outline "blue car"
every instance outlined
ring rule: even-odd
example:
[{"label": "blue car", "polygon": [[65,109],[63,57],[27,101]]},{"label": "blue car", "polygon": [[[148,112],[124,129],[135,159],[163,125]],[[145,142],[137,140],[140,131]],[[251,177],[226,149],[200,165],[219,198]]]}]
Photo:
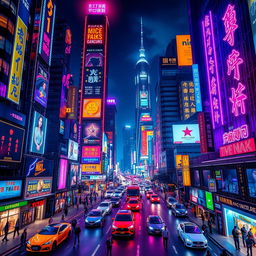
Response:
[{"label": "blue car", "polygon": [[156,215],[150,215],[147,219],[147,228],[148,234],[162,235],[162,231],[164,230],[165,226],[165,224],[160,216]]}]

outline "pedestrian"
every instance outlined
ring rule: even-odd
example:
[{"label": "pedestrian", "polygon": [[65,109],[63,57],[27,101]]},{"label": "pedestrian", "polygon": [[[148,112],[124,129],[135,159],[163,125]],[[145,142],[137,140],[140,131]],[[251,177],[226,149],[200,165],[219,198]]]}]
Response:
[{"label": "pedestrian", "polygon": [[85,205],[84,210],[84,214],[86,217],[88,210],[88,209],[86,205]]},{"label": "pedestrian", "polygon": [[88,206],[88,195],[86,195],[85,198],[86,205]]},{"label": "pedestrian", "polygon": [[165,202],[167,199],[167,193],[165,191]]},{"label": "pedestrian", "polygon": [[64,222],[65,220],[65,215],[63,213],[61,217],[61,222]]},{"label": "pedestrian", "polygon": [[112,246],[113,240],[112,242],[112,237],[111,236],[106,240],[107,254],[106,256],[112,256]]},{"label": "pedestrian", "polygon": [[205,220],[205,217],[203,211],[201,214],[202,223],[204,224]]},{"label": "pedestrian", "polygon": [[210,233],[212,234],[212,221],[211,216],[208,220],[208,225]]},{"label": "pedestrian", "polygon": [[77,241],[79,246],[80,242],[80,237],[81,229],[79,225],[77,227],[76,225],[75,232],[74,247],[76,246],[76,243]]},{"label": "pedestrian", "polygon": [[207,234],[207,227],[204,223],[202,226],[202,231],[205,233],[203,234]]},{"label": "pedestrian", "polygon": [[77,205],[77,212],[79,209],[79,203],[77,203],[76,207]]},{"label": "pedestrian", "polygon": [[2,241],[7,241],[5,242],[9,241],[7,238],[9,230],[9,222],[7,221],[5,226],[4,229],[4,239],[3,237]]},{"label": "pedestrian", "polygon": [[91,194],[89,199],[90,201],[91,206],[92,205],[92,201],[93,199]]},{"label": "pedestrian", "polygon": [[18,218],[15,225],[13,239],[15,238],[16,233],[17,233],[19,237],[19,231],[20,227],[19,220]]},{"label": "pedestrian", "polygon": [[27,229],[26,227],[23,231],[23,232],[21,236],[20,243],[20,247],[23,248],[21,247],[26,247],[27,233]]},{"label": "pedestrian", "polygon": [[229,256],[229,255],[226,249],[223,249],[221,254],[219,255],[222,256]]},{"label": "pedestrian", "polygon": [[247,235],[246,241],[247,255],[248,256],[252,256],[253,255],[252,252],[252,248],[254,244],[254,242],[252,238],[248,236]]},{"label": "pedestrian", "polygon": [[253,233],[252,232],[252,228],[250,228],[248,232],[248,236],[253,239],[254,239]]},{"label": "pedestrian", "polygon": [[71,222],[72,229],[74,232],[77,224],[77,220],[75,219],[74,218]]},{"label": "pedestrian", "polygon": [[65,217],[67,217],[68,213],[68,209],[67,205],[65,205],[64,210]]},{"label": "pedestrian", "polygon": [[50,226],[53,222],[53,218],[52,215],[49,219],[48,223]]},{"label": "pedestrian", "polygon": [[167,249],[168,245],[168,231],[166,225],[162,233],[163,239],[164,248]]},{"label": "pedestrian", "polygon": [[236,249],[236,250],[240,250],[239,237],[239,229],[238,231],[237,226],[234,226],[233,231],[232,229],[232,233]]},{"label": "pedestrian", "polygon": [[79,199],[79,204],[82,204],[82,200],[81,195]]},{"label": "pedestrian", "polygon": [[197,217],[196,208],[195,207],[191,208],[193,209],[194,217],[196,218]]},{"label": "pedestrian", "polygon": [[245,225],[243,225],[243,227],[241,229],[242,239],[244,247],[247,247],[246,243],[247,235],[247,231],[245,227]]}]

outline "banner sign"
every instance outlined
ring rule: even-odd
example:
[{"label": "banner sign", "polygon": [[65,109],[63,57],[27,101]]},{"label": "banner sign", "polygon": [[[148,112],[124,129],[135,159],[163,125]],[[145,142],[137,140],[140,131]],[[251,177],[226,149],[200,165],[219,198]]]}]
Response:
[{"label": "banner sign", "polygon": [[68,89],[67,106],[66,112],[67,114],[67,118],[70,119],[77,119],[77,111],[78,93],[78,88],[74,86],[70,86]]},{"label": "banner sign", "polygon": [[84,90],[84,96],[87,97],[100,97],[102,96],[103,84],[103,68],[101,67],[86,67],[85,70]]},{"label": "banner sign", "polygon": [[178,65],[181,66],[190,66],[193,64],[192,59],[191,40],[190,35],[176,35],[177,53],[178,61]]},{"label": "banner sign", "polygon": [[101,164],[81,164],[81,170],[82,176],[82,180],[85,180],[83,179],[84,175],[93,174],[101,174]]},{"label": "banner sign", "polygon": [[0,104],[0,117],[4,118],[5,119],[15,123],[21,126],[25,126],[26,120],[26,115],[23,114],[15,110],[8,107],[8,106],[1,103]]},{"label": "banner sign", "polygon": [[100,162],[101,150],[101,146],[83,146],[82,148],[82,152],[81,163],[94,164],[98,163]]}]

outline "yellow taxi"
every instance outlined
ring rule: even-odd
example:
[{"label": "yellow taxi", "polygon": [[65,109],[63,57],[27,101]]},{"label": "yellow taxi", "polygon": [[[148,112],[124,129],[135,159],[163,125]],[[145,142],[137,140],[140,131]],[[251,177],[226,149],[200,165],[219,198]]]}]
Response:
[{"label": "yellow taxi", "polygon": [[71,232],[71,224],[69,223],[59,223],[57,224],[52,224],[45,227],[38,233],[28,240],[27,244],[26,245],[26,250],[29,252],[45,252],[54,251],[60,243],[61,243],[70,236]]}]

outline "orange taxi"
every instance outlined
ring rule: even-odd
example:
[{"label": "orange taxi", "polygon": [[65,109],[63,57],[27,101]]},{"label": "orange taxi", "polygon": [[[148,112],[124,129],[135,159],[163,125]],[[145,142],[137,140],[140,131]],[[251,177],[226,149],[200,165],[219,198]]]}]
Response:
[{"label": "orange taxi", "polygon": [[59,223],[57,224],[52,224],[45,227],[38,233],[28,240],[28,241],[26,245],[26,250],[29,252],[47,252],[54,251],[60,243],[61,243],[70,236],[71,232],[71,224],[69,223]]}]

